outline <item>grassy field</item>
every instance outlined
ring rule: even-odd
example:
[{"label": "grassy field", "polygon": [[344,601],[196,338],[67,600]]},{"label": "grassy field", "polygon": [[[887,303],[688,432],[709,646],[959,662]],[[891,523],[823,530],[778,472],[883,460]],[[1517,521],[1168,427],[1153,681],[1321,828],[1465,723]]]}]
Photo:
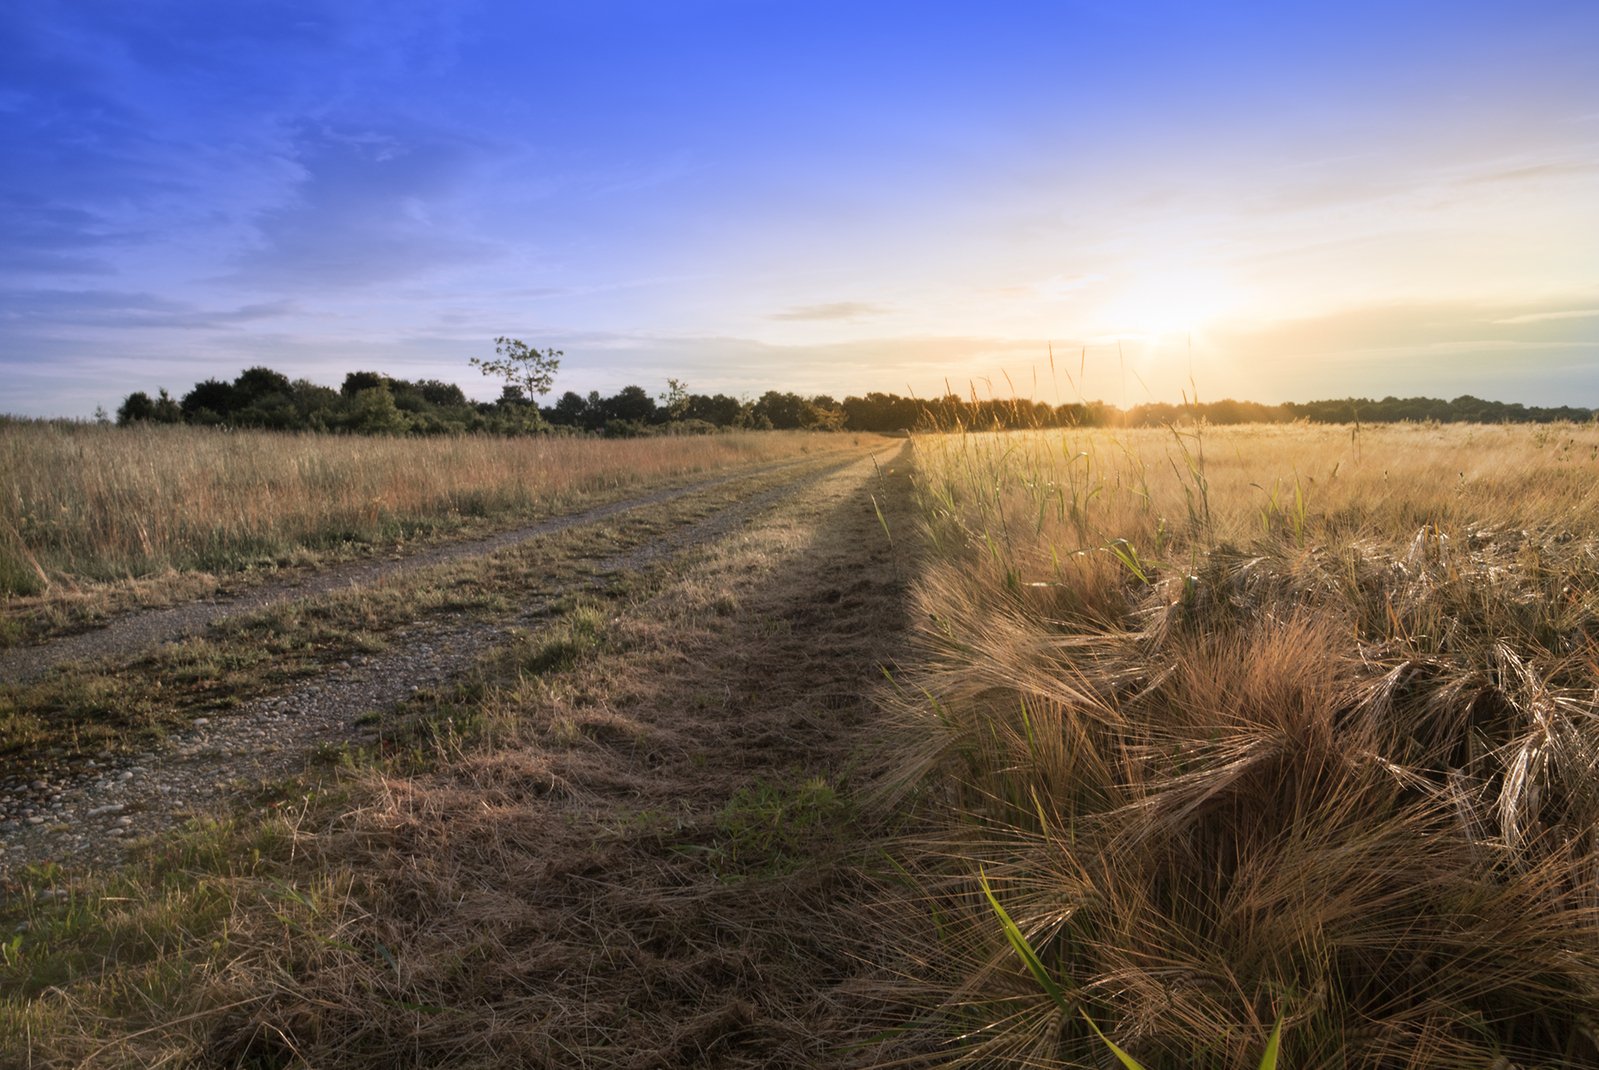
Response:
[{"label": "grassy field", "polygon": [[918,485],[931,559],[918,585],[923,663],[900,681],[909,742],[896,789],[920,804],[932,830],[905,848],[942,940],[930,987],[954,1062],[973,1065],[1111,1065],[1095,1025],[1148,1067],[1254,1067],[1280,1021],[1283,1066],[1478,1067],[1594,1065],[1599,1053],[1599,428],[1564,427],[1295,427],[921,437]]},{"label": "grassy field", "polygon": [[[249,618],[124,666],[75,665],[7,693],[0,741],[13,751],[158,738],[242,695],[298,686],[431,614],[495,625],[537,589],[566,585],[545,619],[487,644],[471,672],[383,714],[380,740],[298,780],[263,787],[263,806],[148,840],[119,873],[28,868],[0,904],[0,1041],[43,1065],[561,1065],[1116,1066],[1102,1032],[1147,1067],[1255,1067],[1279,1027],[1282,1067],[1525,1067],[1599,1065],[1599,427],[1403,425],[917,435],[913,480],[892,460],[780,495],[790,476],[768,470],[658,509]],[[599,559],[641,548],[768,491],[770,512],[617,575],[593,573]],[[828,440],[774,437],[683,442],[682,470],[825,450]],[[627,443],[585,442],[592,482],[671,478]],[[470,450],[480,444],[321,441],[331,448]],[[870,687],[888,665],[881,709]]]},{"label": "grassy field", "polygon": [[0,493],[0,590],[15,639],[46,624],[102,615],[107,609],[208,593],[217,577],[290,565],[308,565],[399,544],[566,510],[590,500],[681,477],[828,449],[840,443],[799,432],[604,440],[553,437],[389,438],[219,430],[153,425],[120,428],[78,423],[0,419],[0,469],[8,474]]},{"label": "grassy field", "polygon": [[[862,1012],[861,991],[894,945],[875,930],[867,861],[880,853],[854,802],[863,774],[857,750],[875,718],[872,687],[903,637],[903,570],[882,526],[909,531],[909,479],[881,448],[881,467],[857,455],[811,462],[812,478],[712,536],[588,584],[528,628],[486,642],[477,663],[445,687],[426,689],[385,714],[371,747],[354,747],[296,780],[261,786],[258,808],[223,814],[141,844],[121,871],[31,866],[0,885],[0,1064],[45,1067],[745,1066],[838,1065],[893,1021]],[[514,602],[551,585],[550,562],[581,552],[561,537],[477,564],[457,564],[373,602],[363,593],[317,603],[335,622],[380,627],[390,605],[439,586]],[[599,557],[660,533],[619,529]],[[747,488],[732,499],[699,502],[708,521],[730,504],[761,500]],[[286,633],[306,635],[310,622],[282,618]],[[765,475],[761,485],[781,490],[792,476]],[[239,636],[211,636],[219,651]]]}]

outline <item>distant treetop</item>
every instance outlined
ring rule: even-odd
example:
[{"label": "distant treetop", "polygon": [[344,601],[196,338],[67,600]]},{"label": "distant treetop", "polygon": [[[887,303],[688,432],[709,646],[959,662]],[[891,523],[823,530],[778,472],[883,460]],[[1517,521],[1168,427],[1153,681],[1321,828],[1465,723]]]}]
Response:
[{"label": "distant treetop", "polygon": [[[778,429],[896,431],[928,428],[985,430],[1049,427],[1121,427],[1156,426],[1201,420],[1214,425],[1254,423],[1521,422],[1587,421],[1596,417],[1593,409],[1572,406],[1544,407],[1489,401],[1466,394],[1451,400],[1420,397],[1351,398],[1271,405],[1230,399],[1190,405],[1152,403],[1125,409],[1095,401],[1056,405],[1024,399],[964,399],[953,394],[927,400],[877,392],[842,398],[770,390],[753,400],[695,393],[673,378],[659,398],[632,384],[609,396],[565,391],[548,407],[537,406],[533,397],[549,390],[560,354],[552,349],[533,359],[544,371],[505,384],[499,400],[474,404],[456,384],[437,380],[408,381],[373,371],[350,372],[338,390],[287,377],[266,367],[249,368],[231,382],[207,378],[176,400],[162,390],[154,397],[142,390],[128,395],[116,412],[118,424],[153,422],[373,434],[544,433],[591,433],[620,436],[660,433],[706,433],[726,429]],[[492,360],[477,364],[495,375]]]}]

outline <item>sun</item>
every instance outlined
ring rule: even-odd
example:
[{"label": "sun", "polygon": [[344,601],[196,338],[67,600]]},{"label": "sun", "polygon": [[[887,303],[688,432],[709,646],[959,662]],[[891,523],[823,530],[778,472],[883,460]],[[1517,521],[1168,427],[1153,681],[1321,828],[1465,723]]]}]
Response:
[{"label": "sun", "polygon": [[1192,334],[1236,314],[1244,302],[1238,287],[1217,272],[1189,269],[1180,271],[1160,271],[1141,273],[1132,278],[1126,288],[1107,305],[1105,312],[1108,324],[1121,333],[1150,336]]}]

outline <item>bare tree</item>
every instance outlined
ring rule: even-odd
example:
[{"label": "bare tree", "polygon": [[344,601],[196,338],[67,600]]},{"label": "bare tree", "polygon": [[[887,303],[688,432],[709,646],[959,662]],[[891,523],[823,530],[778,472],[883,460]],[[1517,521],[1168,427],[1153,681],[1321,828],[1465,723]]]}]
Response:
[{"label": "bare tree", "polygon": [[543,351],[527,345],[519,339],[500,337],[496,339],[496,357],[492,359],[471,358],[470,363],[486,375],[499,377],[504,380],[508,392],[530,400],[549,393],[564,352],[551,348]]}]

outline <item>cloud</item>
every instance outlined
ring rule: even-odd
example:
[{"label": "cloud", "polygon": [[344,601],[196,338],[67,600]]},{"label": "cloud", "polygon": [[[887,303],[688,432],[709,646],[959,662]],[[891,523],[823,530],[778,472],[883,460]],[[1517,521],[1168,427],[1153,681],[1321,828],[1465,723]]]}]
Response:
[{"label": "cloud", "polygon": [[93,252],[126,240],[112,232],[98,215],[82,209],[52,204],[34,197],[13,196],[0,198],[0,233],[6,236],[0,246],[0,272],[14,272],[19,274],[88,275],[112,273],[109,261]]},{"label": "cloud", "polygon": [[844,301],[792,307],[781,312],[769,314],[766,318],[779,321],[847,321],[889,314],[892,310],[882,306],[864,302]]},{"label": "cloud", "polygon": [[1576,309],[1569,310],[1523,314],[1488,322],[1499,325],[1513,325],[1572,319],[1584,319],[1599,316],[1599,309]]},{"label": "cloud", "polygon": [[[974,376],[992,375],[996,382],[1003,382],[1003,367],[1023,376],[1025,367],[1048,360],[1045,340],[971,336],[910,335],[809,344],[780,344],[732,335],[704,333],[588,331],[552,334],[546,341],[568,353],[555,389],[609,393],[631,382],[653,389],[670,377],[685,380],[694,392],[758,395],[768,390],[791,390],[808,395],[823,393],[841,397],[879,391],[928,396],[944,393],[947,381],[953,389],[964,393]],[[452,341],[454,352],[461,352],[462,342]]]},{"label": "cloud", "polygon": [[1495,169],[1472,175],[1462,180],[1462,185],[1478,185],[1511,182],[1541,181],[1576,176],[1590,176],[1599,171],[1599,163],[1592,161],[1567,161],[1563,162],[1545,162]]},{"label": "cloud", "polygon": [[364,286],[424,276],[443,268],[494,259],[502,253],[500,247],[472,236],[458,222],[455,202],[483,148],[466,139],[429,130],[321,126],[300,131],[293,151],[301,175],[289,202],[267,210],[255,217],[258,246],[238,256],[227,281],[290,292]]},{"label": "cloud", "polygon": [[1599,310],[1576,310],[1554,303],[1492,306],[1441,302],[1399,303],[1350,308],[1316,317],[1282,322],[1258,330],[1208,331],[1206,354],[1200,361],[1200,385],[1211,396],[1223,394],[1271,402],[1325,397],[1403,395],[1450,397],[1465,394],[1533,404],[1562,404],[1591,393],[1599,383]]},{"label": "cloud", "polygon": [[148,293],[104,290],[15,289],[0,292],[0,321],[11,327],[95,327],[125,329],[225,329],[290,315],[298,310],[292,301],[284,300],[247,304],[229,309],[205,309],[191,303],[167,299]]}]

